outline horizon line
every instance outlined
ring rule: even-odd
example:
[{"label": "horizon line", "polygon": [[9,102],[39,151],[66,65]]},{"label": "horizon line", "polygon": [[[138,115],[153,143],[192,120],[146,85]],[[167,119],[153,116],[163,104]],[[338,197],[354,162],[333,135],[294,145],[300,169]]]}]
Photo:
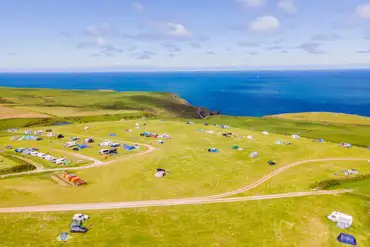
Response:
[{"label": "horizon line", "polygon": [[363,70],[370,70],[370,65],[365,67],[346,68],[330,67],[324,67],[290,68],[255,68],[251,69],[239,68],[201,68],[189,68],[179,69],[167,68],[129,69],[81,69],[69,69],[39,70],[38,69],[32,70],[0,70],[0,74],[13,73],[137,73],[166,72],[229,72],[255,72],[282,71],[280,72],[289,71],[340,71]]}]

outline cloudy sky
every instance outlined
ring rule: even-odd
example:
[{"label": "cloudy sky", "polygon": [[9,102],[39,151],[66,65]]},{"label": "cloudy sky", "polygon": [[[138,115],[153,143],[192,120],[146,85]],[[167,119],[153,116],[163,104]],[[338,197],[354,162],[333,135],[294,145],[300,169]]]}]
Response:
[{"label": "cloudy sky", "polygon": [[102,70],[116,69],[120,70],[141,69],[194,69],[231,68],[254,69],[284,68],[345,68],[370,67],[370,0],[172,0],[31,0],[0,0],[0,71],[29,70]]}]

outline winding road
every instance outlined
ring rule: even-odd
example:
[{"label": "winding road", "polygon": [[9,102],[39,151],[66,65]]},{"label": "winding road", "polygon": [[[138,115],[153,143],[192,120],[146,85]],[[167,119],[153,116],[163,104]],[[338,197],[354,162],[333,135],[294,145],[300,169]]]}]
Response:
[{"label": "winding road", "polygon": [[41,206],[14,207],[8,208],[0,208],[0,213],[18,213],[41,212],[71,211],[92,210],[122,209],[127,208],[153,207],[160,206],[190,205],[195,205],[217,203],[239,202],[248,201],[252,201],[298,197],[302,197],[324,195],[336,195],[348,192],[348,190],[336,190],[334,191],[326,191],[304,192],[299,192],[280,194],[262,195],[258,196],[242,197],[227,198],[209,199],[205,198],[193,199],[189,198],[185,199],[157,200],[142,201],[122,202],[96,203],[74,204],[45,205]]},{"label": "winding road", "polygon": [[[137,153],[117,159],[104,162],[94,158],[80,154],[61,150],[56,150],[82,159],[87,160],[94,162],[94,163],[89,165],[77,167],[66,167],[60,168],[44,169],[40,169],[39,165],[38,164],[38,169],[32,171],[17,173],[2,175],[1,174],[0,178],[4,178],[18,176],[35,174],[42,173],[58,171],[83,170],[98,167],[104,166],[134,157],[148,154],[156,150],[156,148],[150,145],[137,143],[138,145],[147,147],[149,149],[143,152]],[[23,159],[28,161],[31,163],[28,159],[22,158]],[[130,142],[125,142],[128,143],[132,143]],[[31,164],[35,164],[34,162]]]}]

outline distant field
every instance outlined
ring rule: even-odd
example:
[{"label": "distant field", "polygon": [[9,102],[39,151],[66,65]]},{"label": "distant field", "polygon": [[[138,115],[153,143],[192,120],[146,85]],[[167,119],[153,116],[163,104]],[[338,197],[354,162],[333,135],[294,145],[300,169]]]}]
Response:
[{"label": "distant field", "polygon": [[[130,110],[150,113],[156,115],[184,117],[195,117],[197,108],[191,105],[185,100],[171,93],[151,92],[117,92],[109,90],[68,90],[46,89],[33,89],[0,87],[0,102],[7,104],[14,104],[18,106],[28,107],[32,107],[40,108],[42,112],[50,113],[44,109],[45,106],[50,107],[63,107],[62,117],[68,114],[74,114],[71,116],[75,116],[76,112],[66,112],[64,108],[88,108],[84,114],[90,114],[87,116],[92,116],[91,109],[98,109],[110,112],[117,110]],[[56,113],[53,110],[51,114]],[[81,112],[76,113],[81,115]]]},{"label": "distant field", "polygon": [[31,111],[23,109],[19,109],[11,107],[0,105],[0,119],[22,118],[50,118],[50,116],[42,113]]},{"label": "distant field", "polygon": [[265,118],[278,118],[283,119],[298,120],[312,122],[319,122],[332,123],[340,124],[363,125],[369,125],[370,127],[370,118],[356,115],[351,115],[338,113],[318,112],[310,112],[306,113],[300,113],[284,114],[268,116]]},{"label": "distant field", "polygon": [[107,115],[128,114],[137,113],[140,111],[134,110],[115,110],[93,109],[84,108],[62,107],[33,107],[21,106],[17,106],[16,109],[26,110],[26,111],[44,114],[46,114],[58,117],[65,117],[86,116],[92,116]]},{"label": "distant field", "polygon": [[336,142],[336,143],[347,142],[352,144],[366,147],[370,146],[370,126],[362,125],[363,126],[346,124],[334,124],[336,123],[327,124],[316,122],[309,122],[275,118],[262,118],[244,117],[222,116],[215,116],[202,120],[196,120],[194,121],[222,124],[226,124],[237,127],[255,131],[267,131],[287,135],[298,134],[304,137],[315,139],[323,138],[327,141]]}]

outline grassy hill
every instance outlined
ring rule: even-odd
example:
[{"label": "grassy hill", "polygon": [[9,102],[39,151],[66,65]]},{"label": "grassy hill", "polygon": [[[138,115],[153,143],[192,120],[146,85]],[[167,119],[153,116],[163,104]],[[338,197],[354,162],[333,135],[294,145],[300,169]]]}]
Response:
[{"label": "grassy hill", "polygon": [[[335,142],[336,143],[347,142],[356,145],[366,147],[370,146],[370,126],[350,125],[352,124],[333,123],[329,124],[316,122],[309,122],[293,120],[288,120],[276,118],[266,118],[244,117],[222,116],[215,116],[200,120],[196,120],[199,122],[206,122],[212,124],[227,124],[236,127],[243,128],[254,131],[268,131],[273,133],[277,133],[285,135],[299,134],[300,136],[314,139],[323,138],[327,141]],[[344,117],[342,122],[347,122]]]},{"label": "grassy hill", "polygon": [[23,118],[34,119],[62,117],[79,117],[98,116],[127,115],[132,116],[136,114],[139,117],[143,115],[151,116],[184,117],[195,117],[197,108],[191,105],[183,99],[174,94],[166,93],[138,92],[116,92],[108,90],[93,91],[91,90],[66,90],[44,89],[20,89],[0,87],[0,96],[1,110],[0,119]]},{"label": "grassy hill", "polygon": [[297,120],[307,122],[331,123],[337,124],[341,124],[360,125],[370,126],[370,118],[368,117],[338,113],[322,112],[308,112],[304,113],[297,113],[283,114],[267,116],[266,118],[273,118],[293,120]]}]

